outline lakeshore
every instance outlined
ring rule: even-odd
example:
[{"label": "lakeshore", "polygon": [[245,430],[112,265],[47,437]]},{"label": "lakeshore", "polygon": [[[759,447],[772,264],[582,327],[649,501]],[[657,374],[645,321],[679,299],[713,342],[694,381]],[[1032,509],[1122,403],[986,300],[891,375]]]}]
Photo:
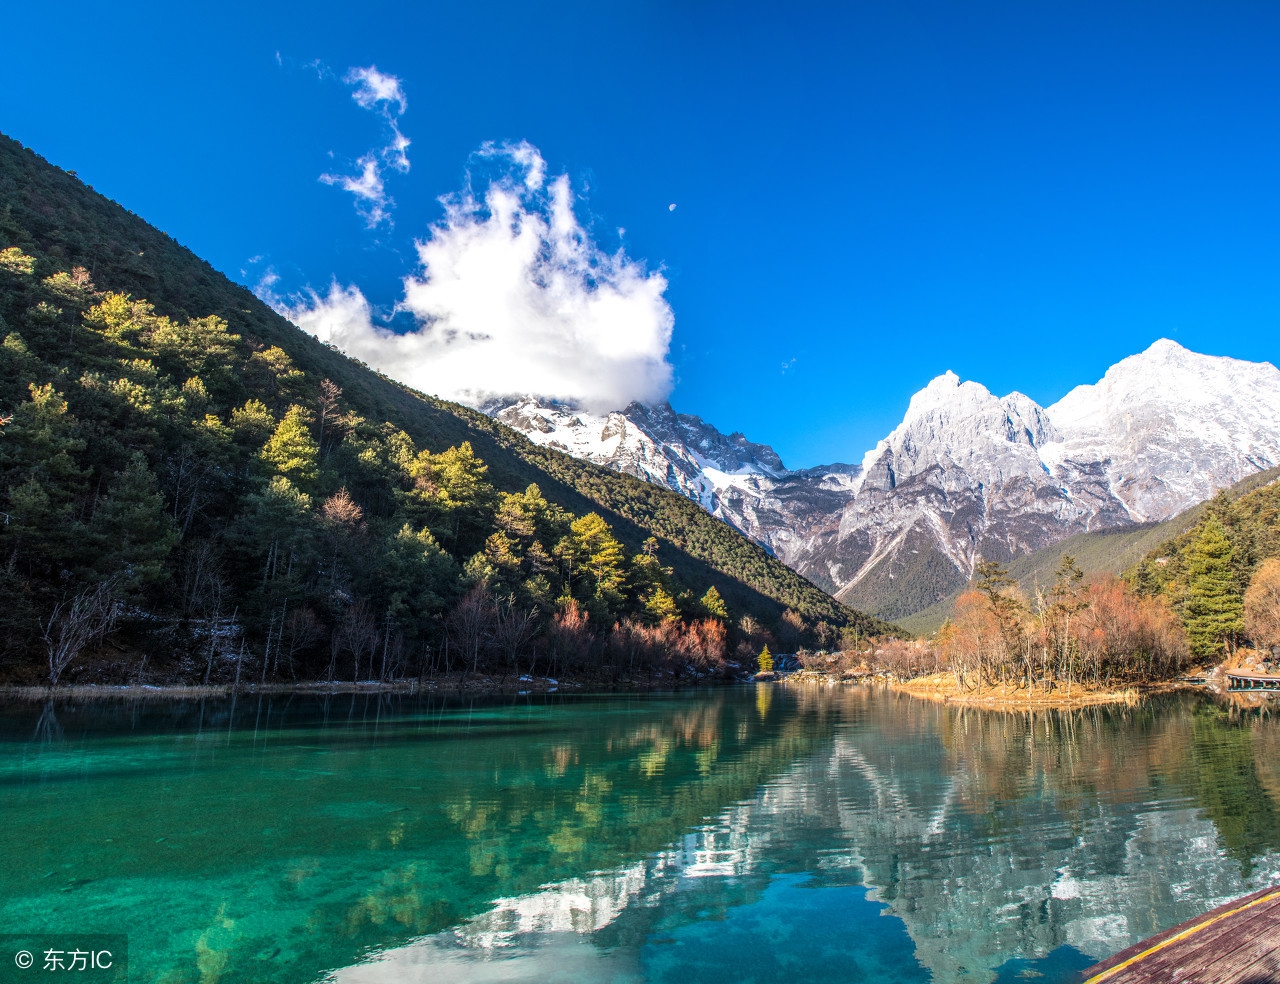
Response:
[{"label": "lakeshore", "polygon": [[456,672],[418,679],[383,681],[300,681],[281,683],[162,684],[73,684],[50,687],[46,685],[0,685],[0,698],[27,701],[46,701],[51,699],[154,700],[180,700],[253,696],[319,696],[365,694],[381,694],[413,697],[437,695],[464,696],[513,696],[562,693],[595,694],[662,693],[724,685],[735,681],[710,680],[691,677],[620,678],[580,678],[519,677]]},{"label": "lakeshore", "polygon": [[1215,693],[1211,688],[1179,680],[1121,687],[1097,688],[1076,684],[1049,689],[1037,684],[1030,687],[1008,684],[963,688],[952,673],[937,673],[903,680],[889,675],[867,674],[850,677],[803,670],[780,678],[777,682],[828,686],[839,685],[872,686],[930,702],[995,710],[1024,710],[1069,709],[1108,705],[1134,705],[1151,696],[1182,691],[1206,694]]}]

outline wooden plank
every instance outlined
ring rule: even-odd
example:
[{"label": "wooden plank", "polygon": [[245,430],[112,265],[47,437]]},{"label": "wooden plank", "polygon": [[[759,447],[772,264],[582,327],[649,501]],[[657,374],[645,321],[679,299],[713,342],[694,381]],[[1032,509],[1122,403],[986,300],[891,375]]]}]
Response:
[{"label": "wooden plank", "polygon": [[[1229,915],[1180,940],[1178,945],[1165,947],[1141,962],[1142,975],[1134,980],[1202,979],[1186,977],[1194,970],[1221,965],[1225,968],[1233,967],[1236,951],[1246,947],[1255,939],[1266,939],[1280,928],[1280,897],[1258,903],[1240,912],[1238,908],[1248,897],[1223,907]],[[1181,925],[1200,926],[1213,917],[1213,913]]]},{"label": "wooden plank", "polygon": [[1213,984],[1256,984],[1256,982],[1280,980],[1280,926],[1272,926],[1268,932],[1253,940],[1239,951],[1234,962],[1239,966],[1237,970],[1229,972],[1221,972],[1212,979]]},{"label": "wooden plank", "polygon": [[[1270,954],[1280,955],[1280,887],[1271,887],[1235,900],[1132,946],[1084,972],[1085,984],[1137,984],[1174,981],[1201,984],[1230,981],[1234,984],[1251,984],[1269,979]],[[1256,970],[1265,976],[1255,978],[1247,975]]]},{"label": "wooden plank", "polygon": [[1272,889],[1264,889],[1249,896],[1226,903],[1201,916],[1165,930],[1139,942],[1090,968],[1084,972],[1087,984],[1122,963],[1126,963],[1145,951],[1162,946],[1167,941],[1183,932],[1189,927],[1207,922],[1224,913],[1233,912],[1242,904],[1261,898],[1271,893]]}]

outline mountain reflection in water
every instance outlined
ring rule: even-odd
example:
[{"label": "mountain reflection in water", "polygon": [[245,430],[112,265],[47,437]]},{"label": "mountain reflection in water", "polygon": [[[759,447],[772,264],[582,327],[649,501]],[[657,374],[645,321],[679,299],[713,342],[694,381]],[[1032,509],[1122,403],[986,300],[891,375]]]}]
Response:
[{"label": "mountain reflection in water", "polygon": [[[165,981],[620,981],[921,981],[1068,980],[1088,962],[1280,877],[1280,724],[1266,713],[1174,696],[1137,707],[1025,715],[959,709],[862,689],[745,689],[669,697],[479,704],[292,702],[242,707],[149,709],[128,727],[99,707],[52,708],[60,735],[31,711],[10,709],[0,763],[9,828],[0,876],[0,918],[19,929],[129,930],[135,962]],[[72,830],[58,823],[58,810],[78,810]]]}]

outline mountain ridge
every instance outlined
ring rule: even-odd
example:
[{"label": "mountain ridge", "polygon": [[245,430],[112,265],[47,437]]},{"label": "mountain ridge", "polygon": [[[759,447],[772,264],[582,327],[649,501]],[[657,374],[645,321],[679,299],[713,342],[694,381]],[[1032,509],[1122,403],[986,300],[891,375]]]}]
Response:
[{"label": "mountain ridge", "polygon": [[761,544],[789,565],[848,604],[893,620],[910,616],[940,601],[968,579],[978,556],[1009,562],[1078,533],[1163,521],[1221,488],[1280,463],[1280,373],[1273,365],[1194,353],[1168,338],[1110,367],[1100,381],[1076,387],[1046,409],[1017,390],[1002,397],[949,371],[932,379],[912,397],[902,422],[855,464],[789,470],[772,449],[735,434],[728,437],[700,418],[636,404],[601,418],[560,406],[557,413],[578,416],[575,439],[529,398],[493,403],[486,409],[518,427],[537,426],[530,439],[674,489]]}]

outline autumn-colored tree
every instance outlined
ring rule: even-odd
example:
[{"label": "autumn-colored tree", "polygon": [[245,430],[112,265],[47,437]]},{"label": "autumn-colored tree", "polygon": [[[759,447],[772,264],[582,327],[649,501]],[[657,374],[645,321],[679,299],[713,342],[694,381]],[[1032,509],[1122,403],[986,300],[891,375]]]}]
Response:
[{"label": "autumn-colored tree", "polygon": [[783,612],[778,628],[779,643],[790,652],[794,652],[799,646],[807,628],[803,616],[789,608]]},{"label": "autumn-colored tree", "polygon": [[971,589],[962,593],[956,600],[945,638],[940,644],[946,660],[961,687],[967,688],[975,674],[980,682],[988,682],[994,678],[997,667],[1005,664],[1009,652],[1003,627],[992,608],[989,595],[977,590]]},{"label": "autumn-colored tree", "polygon": [[1256,569],[1243,599],[1245,632],[1256,645],[1270,648],[1280,646],[1280,558],[1273,557],[1266,560]]},{"label": "autumn-colored tree", "polygon": [[588,614],[576,600],[568,597],[560,604],[546,630],[552,658],[552,671],[557,672],[559,668],[566,668],[571,671],[584,669],[588,666],[590,654],[595,642]]},{"label": "autumn-colored tree", "polygon": [[1087,603],[1078,616],[1075,637],[1083,655],[1083,671],[1095,684],[1123,680],[1141,681],[1165,678],[1180,670],[1187,650],[1183,631],[1178,619],[1163,598],[1140,596],[1122,580],[1111,575],[1089,585],[1086,597]]}]

